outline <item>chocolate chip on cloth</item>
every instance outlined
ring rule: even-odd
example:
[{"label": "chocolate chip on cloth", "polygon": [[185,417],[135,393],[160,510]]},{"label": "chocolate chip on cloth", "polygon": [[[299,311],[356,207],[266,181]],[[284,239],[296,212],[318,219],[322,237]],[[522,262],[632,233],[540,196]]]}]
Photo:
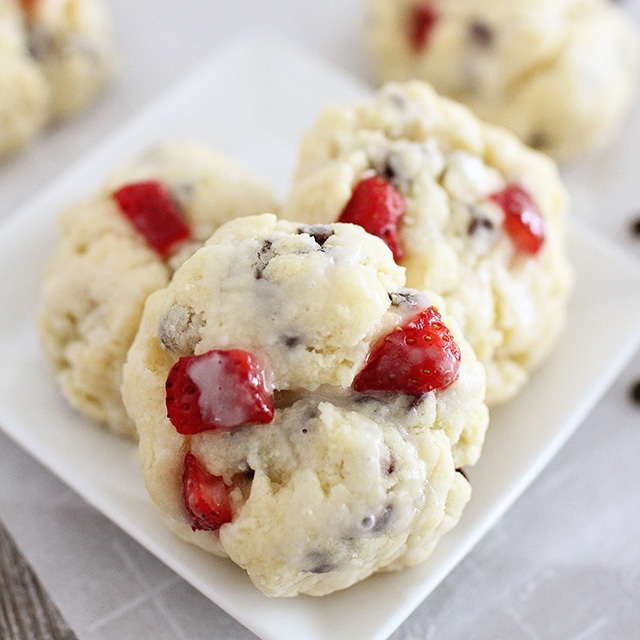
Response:
[{"label": "chocolate chip on cloth", "polygon": [[640,378],[630,385],[629,393],[630,399],[636,404],[640,406]]},{"label": "chocolate chip on cloth", "polygon": [[636,214],[631,220],[629,225],[629,229],[632,235],[636,238],[640,238],[640,214]]},{"label": "chocolate chip on cloth", "polygon": [[311,225],[277,219],[266,214],[227,222],[176,273],[167,287],[149,296],[139,330],[124,366],[123,397],[138,430],[143,471],[148,492],[172,531],[184,539],[243,567],[259,589],[269,596],[322,595],[349,586],[375,572],[400,569],[424,561],[443,534],[456,525],[472,489],[459,468],[478,461],[488,420],[484,371],[439,297],[404,288],[404,273],[383,241],[354,224]]}]

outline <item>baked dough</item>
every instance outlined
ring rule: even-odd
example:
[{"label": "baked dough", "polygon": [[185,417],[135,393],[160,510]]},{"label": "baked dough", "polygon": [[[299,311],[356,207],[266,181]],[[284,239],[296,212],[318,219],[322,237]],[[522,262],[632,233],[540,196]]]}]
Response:
[{"label": "baked dough", "polygon": [[[179,537],[241,565],[258,588],[269,596],[321,595],[345,588],[376,571],[398,569],[424,561],[443,534],[456,524],[470,495],[470,485],[459,468],[478,460],[489,418],[484,398],[484,370],[437,297],[404,288],[404,270],[396,265],[384,243],[354,224],[308,226],[266,214],[228,222],[176,272],[168,287],[149,296],[137,336],[129,352],[124,369],[123,398],[138,427],[143,474],[151,497],[170,527]],[[416,310],[436,308],[460,348],[459,375],[446,387],[415,394],[402,391],[354,391],[354,381],[377,341],[398,330]],[[191,407],[199,426],[212,396],[214,410],[226,403],[215,393],[232,374],[207,367],[208,358],[226,358],[238,350],[261,363],[259,377],[269,389],[274,413],[264,421],[240,419],[234,427],[226,423],[186,432],[175,425],[168,406]],[[231,501],[224,522],[207,528],[192,514],[189,466],[195,459]],[[178,382],[170,376],[186,362],[206,363],[191,375],[199,394],[197,411],[174,390]],[[230,395],[231,414],[245,393],[239,385]]]},{"label": "baked dough", "polygon": [[[419,81],[387,84],[372,97],[344,107],[328,106],[308,131],[300,147],[298,165],[289,196],[283,206],[283,217],[314,224],[331,222],[340,219],[358,184],[369,176],[377,176],[394,187],[407,209],[397,223],[398,240],[404,254],[399,263],[407,270],[407,286],[434,291],[445,298],[449,313],[457,319],[465,336],[487,370],[487,400],[492,406],[512,398],[551,350],[564,323],[572,276],[565,249],[566,194],[553,161],[526,147],[506,130],[482,123],[466,107],[438,95],[431,86]],[[536,232],[527,228],[529,215],[535,213],[533,222],[542,228],[542,246],[521,248],[507,230],[511,219],[497,202],[501,197],[522,189],[531,202],[514,221],[525,235]]]},{"label": "baked dough", "polygon": [[608,0],[395,0],[370,0],[366,38],[378,83],[419,79],[428,81],[441,93],[466,104],[481,118],[510,128],[526,143],[551,155],[560,161],[572,160],[609,142],[619,129],[636,94],[640,45],[637,27],[623,9]]},{"label": "baked dough", "polygon": [[[235,217],[273,210],[276,206],[271,189],[260,179],[228,158],[200,144],[188,142],[166,142],[115,172],[96,196],[67,209],[59,218],[60,239],[54,256],[45,274],[39,316],[39,328],[46,357],[52,366],[61,389],[71,404],[94,421],[135,439],[135,426],[125,412],[120,393],[121,371],[127,351],[137,330],[145,299],[152,292],[166,285],[174,270],[206,240],[221,223]],[[124,217],[113,195],[121,186],[155,181],[164,186],[190,228],[191,237],[175,246],[167,255],[159,255]]]},{"label": "baked dough", "polygon": [[94,101],[113,75],[114,55],[109,21],[101,0],[0,0],[0,158],[20,148],[53,122],[73,116]]}]

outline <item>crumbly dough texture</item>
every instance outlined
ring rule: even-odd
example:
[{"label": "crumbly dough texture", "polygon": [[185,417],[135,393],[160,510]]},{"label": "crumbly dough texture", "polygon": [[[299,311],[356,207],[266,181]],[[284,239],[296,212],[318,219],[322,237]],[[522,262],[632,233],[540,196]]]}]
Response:
[{"label": "crumbly dough texture", "polygon": [[[392,0],[369,0],[366,39],[377,79],[380,83],[418,79],[430,82],[439,92],[466,104],[481,118],[510,128],[525,142],[564,162],[609,143],[620,127],[636,94],[640,55],[640,39],[637,26],[624,10],[609,0]],[[410,30],[412,12],[421,5],[434,12],[435,21],[423,46],[417,50],[411,43]]]},{"label": "crumbly dough texture", "polygon": [[[487,370],[487,401],[491,406],[512,398],[550,351],[564,323],[566,304],[573,276],[565,252],[566,195],[553,162],[526,147],[506,130],[481,123],[466,107],[442,97],[424,82],[389,83],[371,98],[347,107],[328,106],[303,138],[293,185],[281,215],[311,223],[327,223],[338,219],[356,184],[364,177],[373,173],[387,177],[405,198],[406,210],[399,229],[409,287],[432,290],[445,298],[448,311],[460,324],[463,332]],[[532,256],[517,252],[502,227],[504,213],[488,196],[513,183],[527,189],[545,219],[545,240],[540,252]]]},{"label": "crumbly dough texture", "polygon": [[[135,425],[127,415],[121,399],[121,370],[129,347],[136,333],[146,296],[166,285],[174,270],[206,240],[221,223],[235,217],[275,210],[276,204],[270,188],[260,179],[228,158],[200,144],[179,141],[164,143],[116,171],[95,196],[64,211],[59,218],[60,239],[54,256],[45,274],[38,324],[46,357],[51,364],[63,393],[73,406],[93,420],[129,437],[136,438]],[[158,180],[167,187],[192,231],[192,239],[180,245],[165,260],[152,250],[121,213],[112,195],[119,186],[146,180]]]},{"label": "crumbly dough texture", "polygon": [[0,0],[0,158],[23,146],[52,122],[72,116],[92,102],[103,89],[113,75],[114,57],[113,46],[108,17],[100,0]]},{"label": "crumbly dough texture", "polygon": [[[483,368],[436,296],[428,298],[440,310],[462,351],[459,379],[448,388],[421,395],[356,393],[349,388],[374,340],[398,325],[409,310],[427,303],[425,294],[403,288],[404,274],[383,242],[353,224],[311,226],[277,219],[267,214],[228,222],[178,270],[168,287],[149,297],[140,327],[124,368],[123,397],[139,429],[142,466],[149,493],[172,529],[181,537],[218,555],[227,556],[246,570],[259,589],[269,596],[320,595],[344,588],[377,571],[397,569],[424,561],[444,533],[455,525],[470,495],[470,484],[457,469],[478,460],[487,424]],[[180,357],[216,349],[238,348],[252,352],[271,365],[275,390],[275,418],[271,423],[180,436],[165,415],[165,382],[170,368]],[[245,487],[233,489],[234,516],[216,532],[191,529],[181,496],[183,458],[188,450],[197,456],[212,474],[222,476],[229,485],[244,477]]]}]

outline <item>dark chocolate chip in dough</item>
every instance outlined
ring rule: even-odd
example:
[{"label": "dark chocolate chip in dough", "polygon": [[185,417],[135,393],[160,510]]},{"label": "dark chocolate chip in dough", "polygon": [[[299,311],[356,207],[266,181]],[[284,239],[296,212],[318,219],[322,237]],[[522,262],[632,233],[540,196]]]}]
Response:
[{"label": "dark chocolate chip in dough", "polygon": [[40,62],[46,59],[54,47],[54,39],[52,33],[48,30],[38,26],[29,27],[27,41],[28,53],[36,60]]},{"label": "dark chocolate chip in dough", "polygon": [[384,163],[379,173],[381,177],[390,182],[393,182],[397,175],[397,163],[394,159],[394,154],[389,154],[385,159]]},{"label": "dark chocolate chip in dough", "polygon": [[494,39],[494,31],[486,23],[476,20],[469,25],[469,35],[472,42],[477,46],[484,49],[488,49],[492,47]]},{"label": "dark chocolate chip in dough", "polygon": [[307,558],[309,562],[308,568],[303,569],[311,573],[318,574],[323,574],[328,573],[337,569],[337,565],[331,561],[330,555],[324,551],[313,551],[308,554]]},{"label": "dark chocolate chip in dough", "polygon": [[389,297],[391,302],[391,306],[397,307],[408,306],[416,306],[418,303],[418,299],[415,293],[411,291],[405,290],[400,290],[398,291],[389,293]]},{"label": "dark chocolate chip in dough", "polygon": [[297,229],[299,234],[306,233],[312,237],[321,248],[325,243],[334,233],[330,226],[326,225],[313,225],[309,226],[304,226]]},{"label": "dark chocolate chip in dough", "polygon": [[456,471],[456,472],[460,473],[469,483],[469,479],[464,469],[462,468],[457,468]]},{"label": "dark chocolate chip in dough", "polygon": [[541,131],[537,131],[530,135],[528,142],[528,146],[534,149],[539,150],[544,150],[549,148],[551,143],[549,138],[547,134]]},{"label": "dark chocolate chip in dough", "polygon": [[290,335],[289,336],[285,336],[283,337],[283,341],[286,347],[291,348],[293,348],[300,344],[300,336]]},{"label": "dark chocolate chip in dough", "polygon": [[392,504],[387,504],[381,513],[376,517],[372,532],[377,533],[382,533],[386,531],[389,527],[393,519],[394,509]]},{"label": "dark chocolate chip in dough", "polygon": [[181,356],[193,354],[196,346],[201,339],[200,331],[205,324],[201,317],[192,310],[179,304],[174,304],[162,318],[158,324],[158,339],[163,349],[175,355]]},{"label": "dark chocolate chip in dough", "polygon": [[487,217],[478,215],[474,215],[471,220],[468,226],[468,234],[472,236],[476,234],[481,230],[492,231],[494,228],[494,223]]},{"label": "dark chocolate chip in dough", "polygon": [[274,255],[272,248],[273,244],[270,240],[264,240],[263,244],[258,252],[257,259],[255,264],[254,277],[258,280],[262,279],[263,273],[269,262]]}]

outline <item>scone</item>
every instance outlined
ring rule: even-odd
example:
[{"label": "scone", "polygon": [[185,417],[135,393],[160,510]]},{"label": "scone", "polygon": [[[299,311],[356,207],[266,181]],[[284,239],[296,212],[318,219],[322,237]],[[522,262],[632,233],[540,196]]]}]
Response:
[{"label": "scone", "polygon": [[111,78],[113,71],[113,44],[106,12],[100,0],[0,0],[0,123],[0,157],[20,148],[52,122],[72,116],[92,102]]},{"label": "scone", "polygon": [[149,493],[170,528],[182,538],[242,566],[259,589],[269,596],[322,595],[347,587],[377,571],[398,569],[424,561],[440,538],[458,521],[471,489],[460,468],[478,460],[487,424],[483,369],[438,297],[404,288],[404,273],[382,241],[355,224],[304,225],[265,214],[228,222],[176,272],[168,287],[151,295],[124,368],[123,398],[138,427],[143,471]]},{"label": "scone", "polygon": [[206,240],[221,223],[232,218],[274,210],[276,205],[270,188],[249,171],[203,145],[187,142],[171,142],[159,146],[116,172],[95,197],[70,208],[59,218],[60,240],[54,256],[45,274],[38,322],[44,350],[64,394],[73,406],[93,420],[127,436],[135,437],[135,426],[125,412],[120,393],[122,363],[136,332],[146,297],[152,292],[166,285],[174,270]]},{"label": "scone", "polygon": [[640,41],[637,24],[610,0],[389,0],[370,0],[366,37],[377,79],[380,83],[418,79],[428,81],[441,93],[466,104],[481,118],[510,128],[526,143],[566,162],[607,143],[618,130],[635,96],[639,66]]},{"label": "scone", "polygon": [[450,314],[454,316],[487,371],[487,402],[493,406],[514,396],[550,351],[564,322],[566,304],[572,277],[565,250],[566,196],[555,165],[545,156],[526,147],[505,129],[484,124],[464,106],[442,97],[425,83],[413,81],[401,84],[389,83],[369,99],[347,107],[327,107],[303,139],[294,180],[282,213],[285,218],[296,214],[309,224],[339,221],[360,224],[385,240],[407,272],[407,286],[430,290],[444,297]]}]

